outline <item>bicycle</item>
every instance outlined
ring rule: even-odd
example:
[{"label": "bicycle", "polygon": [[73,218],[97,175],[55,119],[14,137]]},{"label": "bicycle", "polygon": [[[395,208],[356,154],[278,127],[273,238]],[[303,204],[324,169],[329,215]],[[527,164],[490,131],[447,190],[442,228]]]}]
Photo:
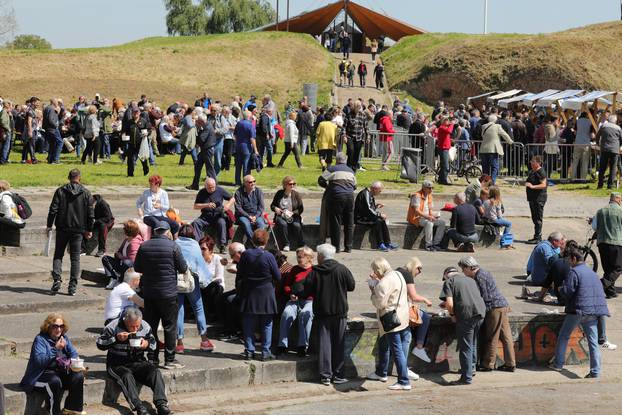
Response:
[{"label": "bicycle", "polygon": [[[469,185],[473,179],[477,179],[482,176],[482,170],[480,165],[480,161],[474,157],[470,159],[458,160],[451,161],[449,165],[450,169],[449,170],[448,176],[454,174],[459,178],[464,177]],[[440,175],[441,167],[440,165],[434,170],[435,179],[437,182]]]},{"label": "bicycle", "polygon": [[[596,233],[590,227],[587,233],[587,241],[585,245],[579,247],[584,254],[583,259],[587,266],[591,268],[597,273],[599,265],[598,258],[595,252],[592,248],[597,239]],[[591,219],[592,218],[588,219],[588,224],[591,224]]]}]

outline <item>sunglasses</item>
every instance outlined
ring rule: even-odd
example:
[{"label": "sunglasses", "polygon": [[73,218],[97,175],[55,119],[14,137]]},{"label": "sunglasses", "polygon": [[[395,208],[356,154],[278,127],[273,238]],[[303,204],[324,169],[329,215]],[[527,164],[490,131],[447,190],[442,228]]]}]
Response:
[{"label": "sunglasses", "polygon": [[293,182],[287,184],[290,186],[296,186],[297,183]]},{"label": "sunglasses", "polygon": [[206,251],[209,249],[205,246],[202,246],[200,247],[201,251]]},{"label": "sunglasses", "polygon": [[256,182],[255,180],[254,180],[252,181],[248,181],[245,183],[252,184]]},{"label": "sunglasses", "polygon": [[59,329],[64,330],[65,326],[64,324],[59,325],[57,324],[52,324],[50,327],[53,329]]}]

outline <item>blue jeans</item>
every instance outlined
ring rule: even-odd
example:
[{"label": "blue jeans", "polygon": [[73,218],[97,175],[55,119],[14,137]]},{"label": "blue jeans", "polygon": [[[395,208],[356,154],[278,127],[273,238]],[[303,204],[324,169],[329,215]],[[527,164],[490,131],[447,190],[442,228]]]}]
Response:
[{"label": "blue jeans", "polygon": [[503,218],[499,218],[495,220],[495,223],[499,225],[504,227],[504,230],[503,235],[509,234],[511,233],[511,229],[512,223],[509,221]]},{"label": "blue jeans", "polygon": [[600,348],[598,342],[598,331],[597,329],[598,317],[594,316],[573,314],[566,314],[558,336],[555,352],[555,366],[560,369],[564,367],[567,346],[571,334],[577,326],[581,325],[584,333],[588,341],[590,360],[590,374],[595,377],[600,377],[601,365]]},{"label": "blue jeans", "polygon": [[110,139],[110,135],[106,133],[101,132],[100,135],[100,140],[102,147],[102,153],[105,158],[109,158],[111,155]]},{"label": "blue jeans", "polygon": [[477,361],[477,339],[479,331],[483,318],[479,316],[477,316],[470,319],[464,320],[458,320],[456,323],[456,337],[459,353],[459,358],[461,369],[461,380],[471,384],[473,375],[474,367]]},{"label": "blue jeans", "polygon": [[398,332],[386,333],[378,340],[378,360],[376,368],[376,375],[383,377],[388,376],[390,354],[393,353],[397,374],[399,384],[406,385],[410,383],[408,376],[408,368],[407,363],[408,349],[411,339],[411,335],[410,328],[408,327]]},{"label": "blue jeans", "polygon": [[493,186],[496,182],[496,179],[498,175],[499,171],[499,155],[496,153],[480,153],[482,164],[482,169],[483,173],[491,176],[492,178]]},{"label": "blue jeans", "polygon": [[427,334],[430,324],[431,320],[431,316],[420,308],[419,311],[419,315],[422,320],[422,324],[415,329],[416,345],[424,345]]},{"label": "blue jeans", "polygon": [[164,144],[165,147],[169,152],[172,148],[175,154],[181,154],[182,151],[181,146],[179,139],[173,137],[170,141]]},{"label": "blue jeans", "polygon": [[313,304],[312,300],[299,300],[297,301],[289,301],[286,305],[281,316],[279,338],[279,346],[287,348],[288,346],[288,333],[295,319],[298,318],[298,347],[308,347],[310,334],[313,320]]},{"label": "blue jeans", "polygon": [[267,356],[271,355],[272,328],[273,324],[273,315],[257,315],[244,313],[242,317],[243,330],[245,349],[247,353],[255,353],[254,333],[257,326],[259,323],[262,333],[262,355]]},{"label": "blue jeans", "polygon": [[217,176],[222,169],[222,159],[224,147],[224,141],[222,138],[216,145],[214,148],[214,163],[213,163],[216,176]]},{"label": "blue jeans", "polygon": [[606,329],[606,316],[600,316],[598,319],[598,343],[601,345],[607,342]]},{"label": "blue jeans", "polygon": [[266,153],[266,162],[264,165],[264,167],[272,165],[273,148],[273,144],[272,139],[261,138],[256,140],[259,154],[261,160],[263,165],[264,159],[264,153]]},{"label": "blue jeans", "polygon": [[198,278],[194,277],[195,284],[195,288],[191,293],[179,294],[178,295],[177,339],[183,339],[184,335],[184,298],[188,298],[194,312],[198,331],[200,335],[205,335],[207,329],[207,325],[204,312],[200,288]]},{"label": "blue jeans", "polygon": [[247,217],[238,217],[238,224],[243,227],[247,238],[252,239],[253,233],[253,226],[257,229],[266,229],[267,225],[263,217],[257,215],[256,220],[254,226],[251,222]]},{"label": "blue jeans", "polygon": [[235,162],[235,182],[236,186],[241,186],[243,177],[251,173],[249,167],[251,154],[242,154],[236,153]]},{"label": "blue jeans", "polygon": [[182,151],[180,157],[179,165],[183,165],[184,163],[185,158],[187,154],[190,154],[194,165],[195,162],[196,164],[197,158],[197,151],[196,147],[189,151],[186,147],[182,147]]},{"label": "blue jeans", "polygon": [[5,140],[0,147],[1,151],[0,152],[0,163],[4,163],[8,162],[9,158],[9,156],[12,140],[12,135],[9,131],[5,136]]},{"label": "blue jeans", "polygon": [[63,139],[58,129],[56,129],[54,133],[54,139],[55,137],[54,145],[54,149],[53,162],[60,162],[60,158],[64,144]]}]

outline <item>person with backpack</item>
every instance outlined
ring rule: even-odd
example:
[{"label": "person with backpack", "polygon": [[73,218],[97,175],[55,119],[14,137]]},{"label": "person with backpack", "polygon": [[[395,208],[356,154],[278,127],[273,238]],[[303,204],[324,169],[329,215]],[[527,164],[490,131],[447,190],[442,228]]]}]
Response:
[{"label": "person with backpack", "polygon": [[339,86],[342,87],[347,78],[347,62],[345,58],[339,63],[338,69],[339,68],[340,79],[339,82]]},{"label": "person with backpack", "polygon": [[20,215],[20,211],[17,204],[15,203],[15,199],[18,199],[18,203],[21,198],[19,195],[10,191],[11,188],[9,182],[4,180],[0,180],[0,225],[6,226],[10,228],[14,228],[20,229],[25,227],[24,218]]},{"label": "person with backpack", "polygon": [[357,71],[359,78],[360,85],[361,89],[366,87],[366,83],[367,69],[366,64],[361,60],[358,66]]},{"label": "person with backpack", "polygon": [[68,174],[69,183],[58,188],[55,192],[49,208],[47,220],[47,229],[48,235],[52,230],[52,226],[56,225],[56,236],[52,275],[54,281],[50,292],[54,295],[61,289],[62,260],[68,245],[71,263],[70,280],[68,290],[69,295],[75,295],[80,273],[80,260],[81,246],[83,237],[91,239],[94,222],[94,211],[91,194],[81,183],[81,172],[77,169],[72,169]]}]

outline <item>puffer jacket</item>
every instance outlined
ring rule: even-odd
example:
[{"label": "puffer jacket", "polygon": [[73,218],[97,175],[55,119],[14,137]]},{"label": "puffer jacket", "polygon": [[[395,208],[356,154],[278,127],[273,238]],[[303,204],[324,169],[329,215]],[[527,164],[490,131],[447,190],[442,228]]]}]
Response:
[{"label": "puffer jacket", "polygon": [[79,183],[69,183],[56,190],[49,208],[47,220],[47,227],[51,228],[54,223],[57,230],[66,232],[77,233],[92,232],[94,221],[94,210],[91,201],[91,193]]},{"label": "puffer jacket", "polygon": [[565,312],[568,314],[573,314],[589,316],[609,316],[609,313],[603,287],[597,274],[590,269],[584,262],[571,269],[568,275],[564,281],[564,286],[560,289],[560,293],[566,300]]},{"label": "puffer jacket", "polygon": [[188,267],[179,247],[175,242],[162,235],[154,234],[150,240],[143,243],[138,250],[134,264],[134,270],[143,274],[140,283],[144,299],[165,299],[177,296],[177,273],[185,273]]}]

